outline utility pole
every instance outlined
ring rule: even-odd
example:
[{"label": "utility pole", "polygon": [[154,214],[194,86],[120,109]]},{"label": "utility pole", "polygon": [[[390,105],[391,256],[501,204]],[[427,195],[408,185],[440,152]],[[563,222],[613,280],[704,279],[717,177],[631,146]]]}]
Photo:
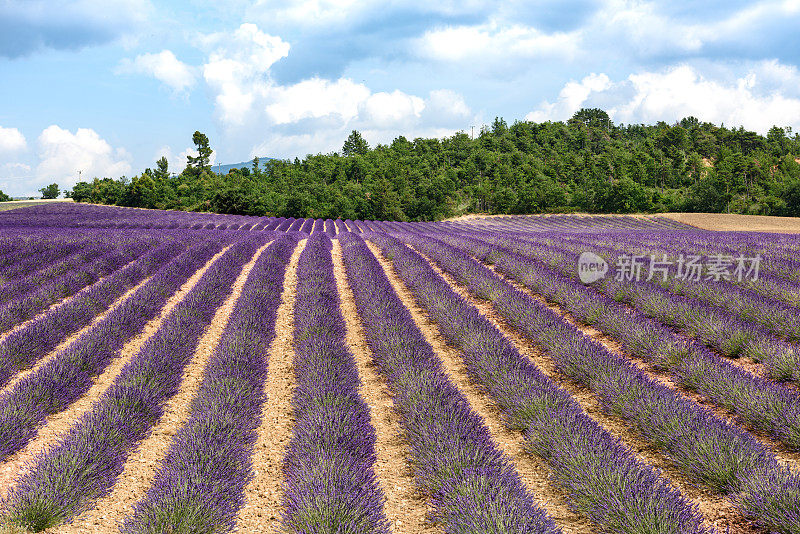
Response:
[{"label": "utility pole", "polygon": [[471,139],[475,140],[474,139],[474,127],[476,126],[472,125],[471,128]]}]

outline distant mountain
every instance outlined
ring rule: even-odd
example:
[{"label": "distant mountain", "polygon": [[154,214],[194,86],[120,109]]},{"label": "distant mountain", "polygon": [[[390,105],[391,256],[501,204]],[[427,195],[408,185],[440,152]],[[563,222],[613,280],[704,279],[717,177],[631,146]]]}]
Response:
[{"label": "distant mountain", "polygon": [[[244,167],[251,168],[252,166],[252,160],[244,162],[231,164],[223,164],[225,165],[215,164],[212,168],[213,172],[220,174],[227,174],[229,170],[234,168],[239,169]],[[264,162],[268,160],[275,159],[268,157],[259,157],[259,162]]]}]

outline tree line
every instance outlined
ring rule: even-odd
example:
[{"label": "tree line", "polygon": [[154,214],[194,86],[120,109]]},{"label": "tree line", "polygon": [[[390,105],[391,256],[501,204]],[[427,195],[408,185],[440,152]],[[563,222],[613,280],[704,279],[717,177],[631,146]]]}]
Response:
[{"label": "tree line", "polygon": [[402,136],[371,148],[358,131],[352,131],[339,153],[308,155],[304,159],[254,161],[250,167],[233,169],[223,176],[211,172],[209,138],[197,131],[193,137],[198,156],[189,156],[181,174],[172,174],[164,157],[155,166],[132,178],[100,178],[76,184],[69,194],[75,201],[150,208],[268,216],[387,220],[436,220],[468,212],[511,214],[578,211],[600,213],[691,211],[800,216],[800,135],[787,128],[773,127],[765,137],[742,128],[725,128],[689,116],[674,124],[634,125],[614,124],[602,109],[582,109],[566,122],[515,122],[510,126],[500,117],[473,138],[462,131],[444,139],[407,139]]}]

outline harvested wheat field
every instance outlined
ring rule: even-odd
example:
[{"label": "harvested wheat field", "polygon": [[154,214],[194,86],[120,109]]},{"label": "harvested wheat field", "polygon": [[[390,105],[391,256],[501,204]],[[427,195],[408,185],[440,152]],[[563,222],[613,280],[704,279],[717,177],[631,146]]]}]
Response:
[{"label": "harvested wheat field", "polygon": [[800,254],[798,220],[698,214],[631,216],[576,215],[468,217],[433,223],[267,218],[144,210],[51,202],[0,214],[0,532],[105,533],[217,532],[368,533],[800,533]]}]

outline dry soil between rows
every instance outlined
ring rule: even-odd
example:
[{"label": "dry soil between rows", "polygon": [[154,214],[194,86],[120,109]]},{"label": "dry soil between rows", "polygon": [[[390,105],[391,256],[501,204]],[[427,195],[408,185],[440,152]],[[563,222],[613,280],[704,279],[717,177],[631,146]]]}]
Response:
[{"label": "dry soil between rows", "polygon": [[240,509],[234,531],[246,533],[278,532],[283,500],[283,474],[282,467],[286,449],[291,439],[294,422],[291,405],[294,387],[293,354],[294,312],[297,283],[297,269],[300,255],[307,242],[302,239],[294,250],[286,269],[281,301],[276,314],[275,337],[270,345],[268,373],[264,389],[265,400],[263,406],[261,423],[257,430],[257,437],[252,456],[254,476],[245,489],[244,506]]},{"label": "dry soil between rows", "polygon": [[496,326],[525,355],[530,358],[545,375],[571,394],[584,411],[612,435],[622,441],[639,460],[660,470],[663,476],[679,489],[685,498],[695,503],[705,519],[706,526],[715,528],[722,532],[726,532],[726,528],[730,528],[727,534],[766,534],[766,531],[755,527],[741,515],[734,505],[722,496],[700,487],[681,472],[658,450],[652,447],[629,428],[624,419],[605,413],[595,393],[561,374],[556,368],[552,360],[533,343],[514,328],[495,309],[492,303],[475,298],[468,291],[429,259],[421,254],[438,274],[444,278],[453,289],[474,306]]},{"label": "dry soil between rows", "polygon": [[743,231],[781,233],[800,233],[800,217],[783,217],[752,215],[697,213],[664,213],[663,216],[688,225],[703,229],[715,231]]},{"label": "dry soil between rows", "polygon": [[209,260],[204,266],[194,273],[166,303],[157,317],[150,320],[136,337],[124,345],[116,359],[95,380],[91,388],[80,398],[65,410],[48,417],[34,439],[29,442],[27,446],[3,462],[0,474],[0,498],[4,497],[10,488],[13,480],[19,478],[28,470],[34,457],[56,442],[61,435],[65,434],[74,422],[91,409],[93,405],[113,383],[123,367],[137,354],[144,344],[160,327],[165,318],[186,296],[215,261],[225,253],[229,247],[226,247]]},{"label": "dry soil between rows", "polygon": [[398,275],[389,261],[385,259],[378,248],[372,243],[367,244],[380,263],[395,291],[411,314],[417,326],[423,333],[427,342],[431,345],[447,373],[467,399],[471,407],[483,420],[488,429],[493,440],[514,467],[527,490],[547,513],[566,533],[587,534],[595,533],[595,528],[586,517],[578,514],[571,510],[563,493],[549,483],[550,470],[543,461],[524,452],[522,433],[510,430],[503,425],[500,413],[488,397],[469,379],[460,349],[449,346],[436,324],[422,307],[418,305],[412,293]]},{"label": "dry soil between rows", "polygon": [[347,327],[346,342],[354,356],[361,381],[360,394],[369,406],[372,424],[376,433],[376,460],[373,466],[377,480],[386,498],[384,512],[394,532],[432,533],[439,531],[425,520],[429,511],[428,502],[414,484],[413,475],[407,461],[408,445],[403,436],[399,416],[394,409],[393,399],[387,384],[374,365],[373,355],[366,341],[364,329],[355,304],[355,299],[347,279],[341,254],[341,247],[338,241],[334,241],[332,250],[335,275],[342,313]]},{"label": "dry soil between rows", "polygon": [[259,248],[249,262],[245,264],[233,284],[230,293],[216,312],[199,341],[191,360],[184,370],[178,391],[166,404],[161,418],[149,434],[127,458],[123,470],[111,492],[97,502],[95,507],[81,514],[70,523],[48,530],[53,533],[64,534],[80,534],[90,532],[116,532],[125,517],[131,513],[136,502],[144,497],[165,457],[174,436],[189,418],[192,401],[199,390],[207,363],[216,348],[239,298],[247,278],[260,255],[267,249],[269,243]]}]

